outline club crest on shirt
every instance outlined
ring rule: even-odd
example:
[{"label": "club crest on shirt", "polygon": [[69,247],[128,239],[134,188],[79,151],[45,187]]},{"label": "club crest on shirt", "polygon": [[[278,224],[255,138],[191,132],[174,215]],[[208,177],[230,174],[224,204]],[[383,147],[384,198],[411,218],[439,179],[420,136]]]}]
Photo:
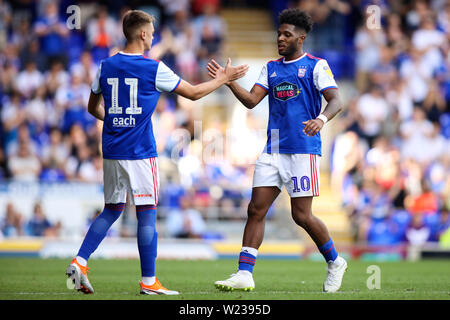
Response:
[{"label": "club crest on shirt", "polygon": [[299,95],[301,89],[301,87],[299,91],[298,85],[287,82],[283,82],[273,87],[273,94],[274,98],[279,100],[284,101],[294,98]]},{"label": "club crest on shirt", "polygon": [[305,76],[307,69],[307,67],[305,66],[300,66],[298,70],[298,76],[299,78],[303,78]]}]

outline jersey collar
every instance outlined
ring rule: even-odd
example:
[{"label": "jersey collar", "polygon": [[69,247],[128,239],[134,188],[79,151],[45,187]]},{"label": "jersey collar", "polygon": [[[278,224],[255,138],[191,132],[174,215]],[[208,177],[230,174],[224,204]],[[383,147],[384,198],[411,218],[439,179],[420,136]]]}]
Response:
[{"label": "jersey collar", "polygon": [[123,55],[136,56],[142,56],[142,54],[136,53],[126,53],[121,51],[117,52]]},{"label": "jersey collar", "polygon": [[289,61],[285,61],[285,59],[283,56],[282,62],[285,64],[293,63],[298,61],[307,55],[306,51],[305,53],[298,58],[294,60]]}]

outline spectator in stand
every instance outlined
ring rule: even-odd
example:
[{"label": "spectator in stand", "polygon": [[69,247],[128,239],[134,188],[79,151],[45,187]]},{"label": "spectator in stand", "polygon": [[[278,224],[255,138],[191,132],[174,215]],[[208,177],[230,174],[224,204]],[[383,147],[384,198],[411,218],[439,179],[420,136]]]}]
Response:
[{"label": "spectator in stand", "polygon": [[226,29],[226,25],[222,18],[218,14],[219,6],[213,3],[206,2],[201,9],[203,9],[202,14],[195,18],[193,22],[193,34],[199,38],[196,41],[200,43],[198,55],[200,69],[204,70],[203,66],[205,66],[210,59],[219,59],[223,44]]},{"label": "spectator in stand", "polygon": [[80,75],[80,76],[86,84],[90,86],[95,77],[95,76],[97,72],[97,66],[93,61],[91,52],[87,50],[84,50],[80,58],[80,61],[74,64],[70,69],[70,73],[72,74],[76,74]]},{"label": "spectator in stand", "polygon": [[47,218],[43,210],[41,203],[35,203],[33,210],[33,214],[26,226],[27,234],[31,236],[38,237],[44,237],[42,236],[51,237],[58,236],[61,225],[60,223],[53,225]]},{"label": "spectator in stand", "polygon": [[60,18],[58,6],[56,1],[51,0],[46,3],[44,16],[38,19],[34,26],[34,30],[41,42],[41,47],[47,58],[47,67],[52,59],[59,59],[66,62],[67,58],[65,41],[69,34],[69,30],[66,26],[65,21]]},{"label": "spectator in stand", "polygon": [[405,80],[401,80],[396,77],[391,87],[386,89],[386,99],[389,105],[389,108],[398,115],[399,119],[398,118],[399,125],[404,122],[411,119],[413,112],[414,107],[411,95],[408,88]]},{"label": "spectator in stand", "polygon": [[434,79],[429,82],[429,90],[427,95],[423,103],[423,107],[426,114],[427,119],[433,122],[439,122],[441,115],[445,112],[447,107],[445,97],[439,87],[438,81]]},{"label": "spectator in stand", "polygon": [[109,49],[115,46],[117,41],[116,24],[115,20],[110,16],[108,14],[108,10],[106,6],[101,6],[97,11],[95,18],[88,22],[86,30],[87,38],[88,42],[90,46],[94,61],[97,63],[102,59],[109,57]]},{"label": "spectator in stand", "polygon": [[422,179],[421,186],[421,193],[417,196],[411,196],[407,201],[408,203],[407,208],[409,212],[413,215],[433,214],[438,212],[439,204],[439,199],[436,194],[431,191],[428,182],[424,179]]},{"label": "spectator in stand", "polygon": [[35,61],[29,60],[26,64],[25,69],[19,73],[15,82],[15,86],[18,91],[23,97],[27,99],[31,98],[37,88],[43,83],[44,79],[42,73],[37,70]]},{"label": "spectator in stand", "polygon": [[310,34],[313,41],[307,45],[313,50],[317,52],[331,48],[335,50],[341,50],[344,45],[345,21],[347,15],[350,14],[351,6],[347,1],[335,0],[327,0],[323,1],[298,1],[298,7],[302,9],[303,3],[310,2],[313,9],[311,13],[315,22],[314,27]]},{"label": "spectator in stand", "polygon": [[91,151],[89,147],[85,144],[79,144],[76,149],[76,155],[70,156],[66,163],[65,170],[66,176],[71,180],[79,181],[83,181],[85,171],[86,172],[94,172],[95,170],[91,161]]},{"label": "spectator in stand", "polygon": [[25,66],[28,61],[34,61],[36,64],[36,68],[41,72],[47,71],[49,62],[45,53],[41,51],[41,46],[38,39],[33,38],[29,44],[21,50],[18,56],[20,61],[20,66]]},{"label": "spectator in stand", "polygon": [[424,101],[427,96],[429,89],[429,84],[433,75],[433,69],[429,65],[424,56],[420,53],[418,49],[412,48],[409,51],[409,58],[405,60],[401,63],[399,71],[401,79],[406,81],[407,87],[413,100],[413,102],[420,105]]},{"label": "spectator in stand", "polygon": [[55,123],[58,119],[55,118],[52,108],[52,106],[46,98],[47,94],[45,85],[40,85],[35,91],[31,99],[26,101],[28,102],[24,105],[24,110],[27,121],[31,127],[37,128],[41,128],[45,129],[49,123]]},{"label": "spectator in stand", "polygon": [[414,30],[419,28],[421,22],[426,16],[430,14],[430,9],[426,0],[416,0],[415,2],[414,0],[413,8],[407,12],[405,16],[406,20],[406,23],[409,29]]},{"label": "spectator in stand", "polygon": [[9,97],[5,97],[5,101],[1,110],[1,119],[4,137],[2,142],[6,148],[10,143],[14,143],[17,138],[17,130],[19,126],[25,122],[26,116],[21,99],[20,93],[14,90]]},{"label": "spectator in stand", "polygon": [[79,124],[74,124],[70,129],[70,130],[68,138],[68,145],[70,149],[70,154],[71,156],[75,156],[79,147],[83,145],[87,145],[88,143],[88,137]]},{"label": "spectator in stand", "polygon": [[380,48],[386,44],[386,37],[381,29],[373,28],[368,28],[365,18],[363,24],[358,30],[354,39],[356,50],[356,68],[357,72],[356,77],[356,86],[360,92],[364,92],[368,86],[369,82],[368,81],[369,75],[379,63],[380,59]]},{"label": "spectator in stand", "polygon": [[63,133],[69,132],[70,128],[76,123],[80,124],[85,131],[95,124],[96,120],[87,111],[87,104],[90,92],[90,86],[83,82],[81,73],[75,73],[71,75],[71,80],[70,84],[59,88],[56,92],[55,99],[56,106],[62,115],[62,128]]},{"label": "spectator in stand", "polygon": [[409,243],[414,246],[421,246],[426,243],[430,236],[431,232],[431,231],[428,226],[425,225],[422,220],[422,216],[419,214],[415,214],[417,215],[413,215],[412,221],[410,226],[409,227],[406,231],[406,237]]},{"label": "spectator in stand", "polygon": [[177,11],[175,14],[173,23],[168,25],[173,34],[173,45],[171,50],[176,56],[175,61],[178,69],[184,78],[195,83],[200,81],[197,77],[198,72],[197,55],[200,44],[197,37],[196,38],[192,24],[189,19],[188,12],[184,11]]},{"label": "spectator in stand", "polygon": [[41,170],[41,164],[37,156],[31,152],[30,143],[26,141],[23,141],[19,143],[17,155],[10,156],[8,159],[9,169],[11,172],[13,180],[20,181],[32,182],[37,181]]},{"label": "spectator in stand", "polygon": [[12,14],[10,4],[2,0],[0,0],[0,50],[7,45],[7,31],[10,24],[12,20]]},{"label": "spectator in stand", "polygon": [[427,66],[432,72],[439,67],[442,63],[443,59],[442,55],[441,50],[448,46],[448,39],[446,39],[446,35],[441,30],[437,30],[435,20],[432,13],[430,13],[423,17],[420,23],[420,28],[413,33],[412,38],[412,44],[415,49],[419,52],[425,62]]},{"label": "spectator in stand", "polygon": [[34,39],[35,41],[35,37],[31,31],[30,20],[24,17],[18,22],[18,27],[13,29],[10,40],[10,45],[15,46],[19,53],[24,51],[22,50],[27,50],[27,48]]},{"label": "spectator in stand", "polygon": [[[95,155],[88,160],[82,163],[79,168],[78,175],[79,181],[83,182],[98,183],[103,183],[103,158],[99,155]],[[80,159],[83,160],[83,158]]]},{"label": "spectator in stand", "polygon": [[400,14],[396,13],[390,13],[387,18],[386,36],[387,44],[392,47],[394,57],[398,57],[402,55],[407,49],[409,45],[409,41],[404,31],[402,24],[402,18]]},{"label": "spectator in stand", "polygon": [[191,195],[181,196],[180,203],[180,207],[169,211],[166,222],[166,229],[170,236],[178,238],[200,238],[205,231],[205,223],[199,211],[193,208],[193,203],[191,199]]},{"label": "spectator in stand", "polygon": [[385,190],[389,190],[395,185],[395,181],[399,179],[400,169],[399,163],[400,161],[400,155],[398,151],[395,147],[391,145],[386,137],[380,137],[374,142],[374,147],[367,152],[366,158],[367,164],[374,167],[375,171],[374,178],[376,183]]},{"label": "spectator in stand", "polygon": [[190,0],[158,0],[158,1],[163,8],[163,13],[169,21],[175,16],[177,12],[181,11],[190,12]]},{"label": "spectator in stand", "polygon": [[446,0],[444,6],[443,10],[439,10],[438,13],[437,18],[437,22],[439,29],[444,31],[447,35],[447,37],[450,33],[450,2]]},{"label": "spectator in stand", "polygon": [[372,83],[382,88],[383,92],[385,92],[395,84],[397,80],[397,72],[394,64],[393,57],[393,52],[391,48],[387,46],[381,46],[380,49],[380,55],[378,63],[371,74],[370,79]]},{"label": "spectator in stand", "polygon": [[8,157],[9,156],[13,156],[18,154],[19,146],[20,144],[24,143],[28,145],[31,153],[37,155],[39,151],[38,145],[33,141],[31,136],[30,133],[29,125],[26,123],[22,123],[18,126],[17,131],[17,138],[7,145],[7,149],[6,149]]},{"label": "spectator in stand", "polygon": [[445,155],[445,151],[448,146],[448,143],[445,138],[441,133],[441,128],[438,122],[433,122],[433,129],[427,137],[427,142],[423,146],[422,152],[427,155],[426,160],[426,164],[430,164],[441,159]]},{"label": "spectator in stand", "polygon": [[12,203],[8,201],[6,208],[6,213],[4,218],[0,225],[2,234],[6,237],[15,237],[20,236],[24,234],[24,229],[22,221],[22,215],[17,211]]},{"label": "spectator in stand", "polygon": [[14,64],[10,61],[6,59],[3,65],[2,72],[0,72],[0,85],[4,94],[7,94],[11,96],[14,94],[14,86],[15,80],[17,76],[18,71]]},{"label": "spectator in stand", "polygon": [[402,150],[401,150],[403,158],[411,158],[419,162],[424,162],[428,161],[428,155],[423,153],[422,149],[416,146],[424,146],[428,142],[428,138],[432,135],[434,129],[432,123],[426,119],[424,112],[420,106],[415,106],[413,113],[412,119],[401,124],[400,131],[401,136],[402,140]]},{"label": "spectator in stand", "polygon": [[360,96],[360,97],[357,103],[357,110],[360,116],[360,124],[364,137],[370,146],[372,146],[375,138],[382,134],[383,128],[383,124],[388,117],[390,112],[388,104],[385,98],[384,99],[382,88],[376,84],[372,84],[368,92]]},{"label": "spectator in stand", "polygon": [[50,66],[50,70],[45,73],[45,83],[47,87],[47,91],[49,96],[53,98],[55,95],[58,88],[68,86],[70,79],[69,74],[65,71],[63,63],[59,60],[54,60]]},{"label": "spectator in stand", "polygon": [[62,133],[60,130],[54,127],[50,131],[50,138],[49,136],[50,143],[43,148],[42,153],[42,161],[43,169],[41,173],[40,179],[43,181],[63,181],[66,179],[64,170],[64,166],[69,156],[69,149],[66,143],[63,142]]}]

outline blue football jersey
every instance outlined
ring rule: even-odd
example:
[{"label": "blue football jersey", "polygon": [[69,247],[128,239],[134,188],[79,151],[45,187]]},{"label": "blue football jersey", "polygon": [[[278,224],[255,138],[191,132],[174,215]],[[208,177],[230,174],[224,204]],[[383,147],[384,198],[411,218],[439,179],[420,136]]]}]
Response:
[{"label": "blue football jersey", "polygon": [[268,62],[263,68],[256,85],[263,87],[268,92],[269,106],[269,119],[267,131],[268,140],[264,152],[270,153],[293,154],[316,154],[321,155],[321,141],[320,132],[310,138],[302,131],[304,126],[302,122],[316,118],[320,114],[322,105],[322,94],[325,90],[338,87],[326,60],[315,57],[305,53],[296,60],[286,61],[282,58],[278,60]]},{"label": "blue football jersey", "polygon": [[91,88],[94,93],[103,95],[105,106],[105,115],[102,136],[102,151],[104,159],[122,159],[129,160],[144,159],[157,156],[156,144],[153,132],[151,117],[154,111],[161,92],[166,91],[174,91],[182,79],[174,73],[162,62],[148,58],[141,55],[120,52],[102,61],[95,79]]}]

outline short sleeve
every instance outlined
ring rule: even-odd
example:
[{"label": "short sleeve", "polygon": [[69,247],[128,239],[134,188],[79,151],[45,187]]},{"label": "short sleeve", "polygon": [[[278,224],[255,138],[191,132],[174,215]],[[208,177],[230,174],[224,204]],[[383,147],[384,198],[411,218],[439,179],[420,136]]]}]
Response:
[{"label": "short sleeve", "polygon": [[155,85],[156,85],[156,89],[160,92],[173,92],[178,86],[181,81],[181,78],[177,75],[168,67],[162,62],[159,62],[158,68],[157,71]]},{"label": "short sleeve", "polygon": [[95,94],[100,94],[101,92],[100,82],[100,78],[102,63],[100,63],[97,73],[92,83],[91,87],[91,91]]},{"label": "short sleeve", "polygon": [[334,79],[333,73],[332,72],[326,60],[322,59],[317,62],[317,63],[313,71],[314,84],[317,90],[321,93],[322,93],[328,89],[334,88],[338,88],[338,87]]},{"label": "short sleeve", "polygon": [[263,89],[267,90],[269,89],[268,78],[267,64],[265,65],[264,65],[262,69],[259,77],[256,83],[255,84],[259,86],[265,88]]}]

